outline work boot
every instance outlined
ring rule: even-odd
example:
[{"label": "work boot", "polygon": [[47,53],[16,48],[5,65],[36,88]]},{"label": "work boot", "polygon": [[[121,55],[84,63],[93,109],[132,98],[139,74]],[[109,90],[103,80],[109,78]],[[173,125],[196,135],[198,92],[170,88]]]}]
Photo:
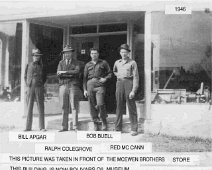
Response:
[{"label": "work boot", "polygon": [[94,122],[94,131],[99,131],[98,122]]},{"label": "work boot", "polygon": [[41,129],[39,130],[43,132],[47,131],[44,127],[43,129]]},{"label": "work boot", "polygon": [[139,134],[138,133],[137,131],[131,131],[131,136],[135,136]]},{"label": "work boot", "polygon": [[107,122],[106,118],[102,120],[102,131],[107,131]]},{"label": "work boot", "polygon": [[69,130],[67,129],[62,129],[57,132],[64,132]]}]

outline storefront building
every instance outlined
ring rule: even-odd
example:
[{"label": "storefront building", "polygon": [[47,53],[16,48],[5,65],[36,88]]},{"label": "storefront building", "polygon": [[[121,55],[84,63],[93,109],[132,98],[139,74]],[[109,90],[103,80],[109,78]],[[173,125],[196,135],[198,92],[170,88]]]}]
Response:
[{"label": "storefront building", "polygon": [[[36,47],[40,49],[44,56],[42,60],[48,71],[49,78],[46,87],[46,92],[47,108],[54,107],[55,112],[59,111],[58,98],[56,71],[58,63],[62,58],[60,53],[65,44],[71,44],[75,50],[75,57],[81,62],[82,66],[89,60],[89,49],[93,47],[100,49],[100,58],[105,59],[112,68],[115,61],[120,58],[118,47],[124,43],[128,43],[132,49],[131,56],[137,63],[140,77],[140,85],[137,97],[140,117],[144,117],[151,122],[156,119],[160,122],[167,120],[171,125],[177,119],[180,123],[182,118],[192,120],[195,114],[200,114],[203,112],[210,111],[211,97],[211,79],[212,75],[211,68],[212,16],[210,9],[211,5],[206,3],[192,4],[188,5],[192,8],[192,13],[183,15],[166,14],[165,8],[168,3],[146,3],[148,4],[137,3],[137,5],[131,6],[126,2],[121,9],[119,4],[115,4],[112,9],[106,6],[101,11],[91,8],[91,4],[84,4],[81,11],[77,10],[67,10],[68,7],[64,7],[67,11],[54,13],[50,10],[43,14],[38,13],[17,15],[12,14],[5,17],[0,17],[0,85],[1,102],[0,105],[8,101],[12,106],[14,102],[19,103],[20,107],[24,108],[25,91],[24,76],[25,67],[28,62],[32,61],[31,53],[32,49]],[[115,84],[116,80],[115,76],[108,85],[108,89],[106,99],[108,113],[114,114],[115,110]],[[180,118],[170,121],[172,117],[170,112],[175,112]],[[169,126],[165,122],[164,127]],[[85,9],[85,5],[89,7]]]}]

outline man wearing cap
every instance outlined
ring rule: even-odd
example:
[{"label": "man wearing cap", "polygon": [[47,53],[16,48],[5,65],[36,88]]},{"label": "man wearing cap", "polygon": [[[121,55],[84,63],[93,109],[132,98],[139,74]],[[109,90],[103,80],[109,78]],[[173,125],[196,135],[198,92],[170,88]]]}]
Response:
[{"label": "man wearing cap", "polygon": [[80,69],[79,62],[73,58],[74,50],[71,46],[67,45],[66,45],[63,50],[62,52],[64,57],[64,59],[59,62],[57,70],[57,74],[59,78],[59,86],[60,84],[59,92],[60,104],[62,108],[62,113],[63,117],[62,122],[62,129],[58,132],[68,131],[69,110],[71,111],[72,115],[72,129],[77,130],[78,117],[79,107],[79,97],[80,93],[79,84],[79,75]]},{"label": "man wearing cap", "polygon": [[106,119],[107,115],[106,113],[105,98],[106,89],[105,84],[112,76],[112,73],[109,64],[104,60],[99,59],[99,53],[98,49],[92,48],[90,51],[91,61],[86,64],[84,70],[83,86],[84,90],[84,96],[89,98],[88,99],[90,107],[90,112],[92,119],[94,123],[94,130],[97,131],[99,130],[98,124],[99,122],[99,118],[101,118],[102,122],[102,130],[105,131],[107,130],[107,123]]},{"label": "man wearing cap", "polygon": [[113,68],[113,71],[117,78],[116,89],[116,99],[117,103],[116,114],[115,131],[121,131],[122,129],[122,115],[127,113],[126,112],[126,102],[129,110],[129,117],[131,124],[131,135],[133,136],[137,135],[138,125],[137,115],[137,111],[134,97],[139,85],[139,77],[138,72],[137,65],[135,61],[129,58],[129,54],[131,50],[130,50],[128,45],[126,44],[122,44],[119,49],[122,59],[116,61]]},{"label": "man wearing cap", "polygon": [[33,114],[33,110],[34,100],[36,100],[38,108],[39,114],[39,127],[41,131],[45,131],[44,111],[44,84],[46,80],[46,74],[45,72],[40,58],[42,54],[41,54],[39,49],[33,49],[32,51],[33,61],[34,62],[30,63],[26,66],[25,73],[25,77],[24,75],[26,85],[27,87],[27,118],[26,127],[25,131],[31,131],[32,125]]}]

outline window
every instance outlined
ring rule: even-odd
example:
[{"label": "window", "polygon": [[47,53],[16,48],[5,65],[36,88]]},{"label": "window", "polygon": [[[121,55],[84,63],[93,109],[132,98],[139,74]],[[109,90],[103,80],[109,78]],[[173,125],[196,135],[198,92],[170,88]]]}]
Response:
[{"label": "window", "polygon": [[[62,57],[60,54],[62,50],[63,46],[63,30],[62,28],[58,28],[47,26],[35,24],[30,23],[30,43],[29,54],[31,55],[32,50],[33,48],[37,48],[40,50],[43,55],[42,57],[42,61],[47,70],[47,73],[50,74],[55,74],[57,69],[57,66]],[[29,61],[32,60],[31,56],[30,58],[29,56]]]},{"label": "window", "polygon": [[100,25],[99,28],[99,32],[114,32],[123,31],[127,31],[127,24],[126,23],[123,23],[119,24],[110,24]]},{"label": "window", "polygon": [[192,12],[192,15],[165,15],[164,12],[153,12],[152,15],[152,102],[155,103],[194,103],[207,103],[210,101],[211,85],[211,21],[209,14],[202,12]]},{"label": "window", "polygon": [[21,69],[22,47],[22,23],[14,22],[12,23],[0,23],[0,101],[19,101],[20,99],[20,95],[21,75]]},{"label": "window", "polygon": [[116,23],[114,24],[105,24],[95,25],[79,26],[75,26],[70,28],[70,33],[74,35],[75,34],[84,34],[95,33],[99,33],[116,32],[127,31],[127,23]]},{"label": "window", "polygon": [[97,31],[97,26],[95,25],[91,25],[89,26],[77,26],[72,28],[70,32],[73,34],[81,34],[92,33],[96,33]]}]

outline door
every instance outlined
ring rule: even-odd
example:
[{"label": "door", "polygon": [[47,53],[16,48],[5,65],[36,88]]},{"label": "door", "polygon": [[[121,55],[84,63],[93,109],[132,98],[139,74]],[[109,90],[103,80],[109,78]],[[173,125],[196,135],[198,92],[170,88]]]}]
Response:
[{"label": "door", "polygon": [[[100,35],[99,40],[100,58],[106,60],[109,64],[112,71],[113,68],[113,64],[114,66],[115,61],[121,58],[118,48],[119,48],[121,44],[123,44],[127,42],[127,36],[126,34],[122,34],[120,35],[109,35],[101,36]],[[111,80],[107,83],[106,92],[106,99],[105,97],[106,103],[106,108],[108,113],[110,114],[110,113],[114,114],[115,113],[116,105],[115,90],[116,92],[116,78],[114,75]]]},{"label": "door", "polygon": [[[58,79],[56,75],[57,69],[57,67],[62,57],[61,55],[60,55],[63,48],[63,29],[54,27],[35,24],[30,23],[30,30],[29,53],[30,55],[33,48],[38,48],[41,52],[43,54],[42,59],[43,64],[46,71],[48,75],[47,80],[45,84],[45,100],[49,102],[45,102],[45,113],[48,114],[57,114],[61,112],[61,109],[59,103],[59,92]],[[34,109],[35,113],[39,113],[38,112],[36,105],[35,105]],[[29,61],[31,61],[33,57],[29,56]]]},{"label": "door", "polygon": [[[81,70],[81,74],[83,74],[84,66],[89,60],[90,62],[90,57],[89,52],[90,48],[95,48],[99,49],[100,53],[99,59],[100,58],[106,60],[110,66],[111,70],[113,69],[113,64],[114,66],[115,61],[121,58],[118,48],[119,48],[121,44],[123,44],[127,42],[127,36],[126,34],[123,34],[119,35],[109,35],[90,37],[72,37],[70,42],[76,51],[76,58],[80,61],[82,65]],[[116,78],[114,75],[111,80],[107,83],[106,88],[106,98],[105,96],[106,104],[106,108],[108,113],[115,113],[116,105],[115,93],[116,89]],[[81,75],[81,86],[83,78]],[[84,100],[86,100],[85,97]],[[82,85],[81,88],[82,90]]]},{"label": "door", "polygon": [[[99,44],[99,38],[98,36],[94,36],[92,37],[71,37],[70,42],[68,42],[72,45],[75,50],[75,57],[80,63],[80,88],[83,92],[83,77],[84,67],[86,63],[90,61],[90,49],[93,48],[97,48],[98,50]],[[87,100],[87,98],[85,98],[84,95],[82,100]]]},{"label": "door", "polygon": [[98,48],[99,46],[99,38],[96,36],[92,37],[72,37],[70,40],[70,44],[72,45],[76,52],[75,53],[76,56],[75,57],[80,61],[85,64],[89,61],[90,61],[90,53],[89,55],[90,51],[89,52],[90,48]]}]

